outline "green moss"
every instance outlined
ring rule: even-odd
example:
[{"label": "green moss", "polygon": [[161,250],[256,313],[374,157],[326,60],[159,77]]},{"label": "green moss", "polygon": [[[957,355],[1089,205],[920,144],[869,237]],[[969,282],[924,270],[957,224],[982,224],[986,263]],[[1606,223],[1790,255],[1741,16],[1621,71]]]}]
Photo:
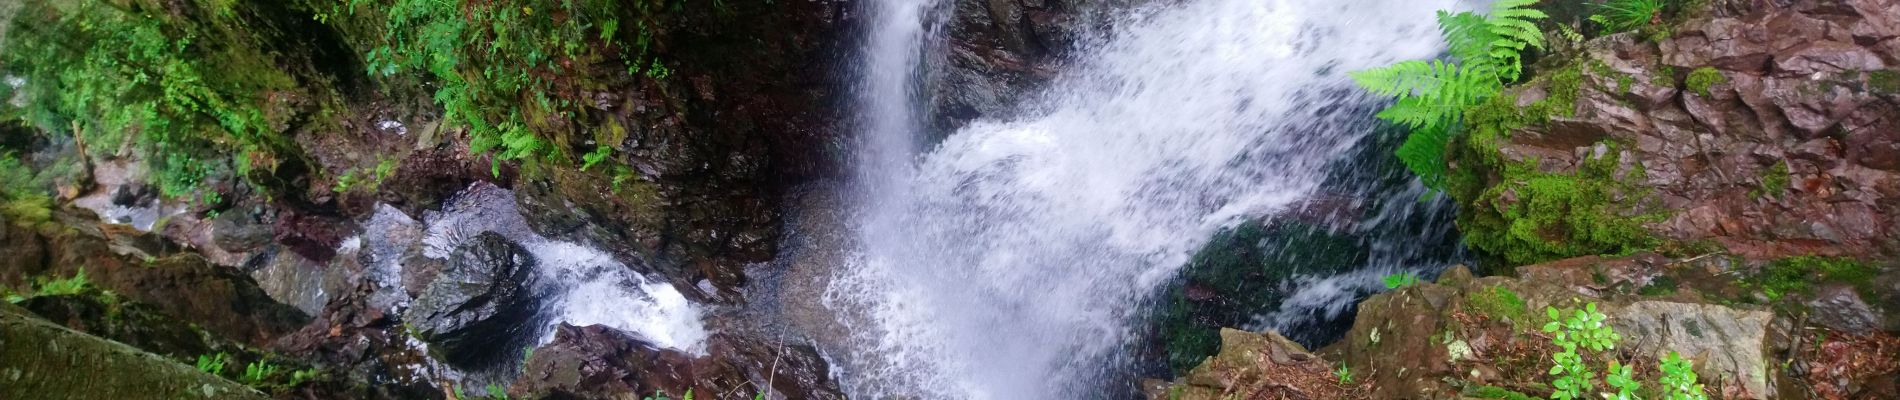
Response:
[{"label": "green moss", "polygon": [[1479,387],[1468,388],[1464,391],[1463,395],[1468,398],[1483,399],[1515,400],[1533,400],[1537,398],[1522,393],[1495,386],[1477,386]]},{"label": "green moss", "polygon": [[1638,214],[1647,193],[1629,182],[1640,181],[1644,174],[1641,164],[1632,162],[1628,173],[1619,177],[1617,171],[1622,162],[1617,142],[1601,143],[1610,150],[1599,157],[1588,159],[1573,173],[1542,172],[1538,160],[1512,161],[1502,159],[1500,148],[1514,130],[1548,123],[1552,118],[1572,116],[1584,82],[1582,73],[1587,63],[1573,63],[1550,74],[1542,84],[1548,95],[1543,99],[1520,109],[1510,95],[1499,96],[1466,112],[1467,131],[1454,142],[1451,157],[1456,167],[1448,174],[1447,191],[1462,207],[1457,221],[1468,245],[1485,257],[1513,266],[1583,255],[1627,253],[1652,247],[1659,242],[1642,224],[1663,219],[1663,214]]},{"label": "green moss", "polygon": [[1742,285],[1760,290],[1771,302],[1791,294],[1810,294],[1816,284],[1841,283],[1852,285],[1864,292],[1871,290],[1873,279],[1879,272],[1877,267],[1851,258],[1811,256],[1795,256],[1774,261],[1763,267],[1754,275],[1744,280]]},{"label": "green moss", "polygon": [[1749,193],[1751,198],[1760,198],[1764,196],[1780,197],[1791,183],[1791,173],[1790,168],[1786,160],[1782,160],[1764,171],[1760,179],[1760,186]]},{"label": "green moss", "polygon": [[1677,72],[1673,66],[1664,65],[1657,69],[1657,74],[1651,78],[1651,84],[1657,86],[1674,88],[1678,86],[1679,82],[1676,77]]},{"label": "green moss", "polygon": [[1501,285],[1470,292],[1467,296],[1467,304],[1475,312],[1495,318],[1510,320],[1514,325],[1530,321],[1525,318],[1529,313],[1528,306],[1516,292]]},{"label": "green moss", "polygon": [[1689,89],[1707,98],[1712,95],[1710,89],[1716,85],[1727,83],[1728,79],[1717,70],[1711,67],[1703,67],[1692,70],[1684,82]]},{"label": "green moss", "polygon": [[1650,283],[1638,290],[1638,294],[1645,296],[1663,296],[1675,294],[1679,285],[1675,279],[1666,275],[1653,278]]},{"label": "green moss", "polygon": [[1869,72],[1867,83],[1870,90],[1879,94],[1900,94],[1900,71],[1890,70],[1878,70]]}]

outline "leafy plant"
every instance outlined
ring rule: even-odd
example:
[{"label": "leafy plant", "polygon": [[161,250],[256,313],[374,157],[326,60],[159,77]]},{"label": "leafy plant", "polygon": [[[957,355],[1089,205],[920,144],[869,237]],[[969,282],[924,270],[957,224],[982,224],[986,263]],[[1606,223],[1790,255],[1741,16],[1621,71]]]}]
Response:
[{"label": "leafy plant", "polygon": [[1419,275],[1414,272],[1404,272],[1402,273],[1390,274],[1383,277],[1384,284],[1387,289],[1397,289],[1407,287],[1414,286],[1420,283]]},{"label": "leafy plant", "polygon": [[1663,375],[1659,380],[1663,390],[1663,400],[1706,400],[1707,398],[1702,385],[1697,383],[1698,376],[1694,371],[1692,362],[1682,358],[1675,352],[1670,352],[1660,363],[1659,368]]},{"label": "leafy plant", "polygon": [[1642,383],[1634,378],[1632,366],[1620,364],[1617,360],[1611,360],[1606,371],[1605,380],[1609,387],[1616,392],[1605,398],[1613,400],[1640,400],[1637,394],[1642,388]]},{"label": "leafy plant", "polygon": [[1396,98],[1396,102],[1378,114],[1379,118],[1407,127],[1411,132],[1395,154],[1426,186],[1440,190],[1444,189],[1446,170],[1445,151],[1455,133],[1460,129],[1461,119],[1466,109],[1482,103],[1501,92],[1504,84],[1516,80],[1522,71],[1521,53],[1528,48],[1543,48],[1543,34],[1532,21],[1548,18],[1543,12],[1529,8],[1538,0],[1502,0],[1494,2],[1490,14],[1438,12],[1438,21],[1441,31],[1449,45],[1451,60],[1405,61],[1389,66],[1354,72],[1350,75],[1359,85],[1376,94]]},{"label": "leafy plant", "polygon": [[[628,72],[662,80],[671,73],[651,56],[652,32],[658,23],[657,14],[670,4],[677,9],[685,3],[677,0],[637,0],[624,2],[605,0],[398,0],[384,9],[383,43],[366,54],[368,74],[387,77],[404,72],[422,72],[434,80],[436,102],[444,108],[444,120],[467,127],[473,152],[494,152],[497,160],[563,160],[567,157],[566,133],[576,130],[571,122],[589,111],[593,100],[585,95],[596,84],[585,81],[590,67],[617,62],[628,66]],[[325,19],[360,9],[364,0],[352,0],[340,9],[325,15]],[[621,34],[624,21],[633,27],[631,41]]]},{"label": "leafy plant", "polygon": [[486,390],[490,399],[507,400],[510,398],[503,387],[500,385],[495,383],[491,383],[486,386]]},{"label": "leafy plant", "polygon": [[247,365],[242,379],[246,384],[257,385],[264,383],[270,377],[276,373],[278,367],[265,361],[259,361]]},{"label": "leafy plant", "polygon": [[226,364],[227,353],[220,352],[215,354],[215,356],[200,355],[195,364],[197,370],[214,375],[221,375]]},{"label": "leafy plant", "polygon": [[1666,7],[1665,0],[1609,0],[1598,4],[1596,13],[1588,18],[1593,22],[1596,22],[1609,32],[1621,32],[1639,29],[1661,23],[1664,9]]},{"label": "leafy plant", "polygon": [[1352,384],[1354,381],[1352,372],[1348,365],[1342,362],[1338,368],[1333,371],[1338,383],[1342,385]]},{"label": "leafy plant", "polygon": [[37,295],[75,295],[85,292],[90,285],[88,278],[82,266],[73,277],[62,279],[40,280],[35,286]]},{"label": "leafy plant", "polygon": [[293,372],[287,386],[293,387],[298,386],[305,382],[315,379],[319,376],[319,372],[313,369],[301,369]]},{"label": "leafy plant", "polygon": [[1546,332],[1555,334],[1552,340],[1561,350],[1551,356],[1555,365],[1547,373],[1558,377],[1551,383],[1554,390],[1552,398],[1556,400],[1583,399],[1586,394],[1595,391],[1595,373],[1588,366],[1580,350],[1585,349],[1598,352],[1613,348],[1620,338],[1606,322],[1607,316],[1597,311],[1596,303],[1588,303],[1584,309],[1575,311],[1567,318],[1557,308],[1547,307],[1547,316],[1552,320],[1542,328]]},{"label": "leafy plant", "polygon": [[213,160],[234,159],[237,175],[248,178],[250,170],[275,168],[281,158],[301,156],[292,142],[273,128],[264,108],[268,92],[292,89],[298,84],[274,64],[271,57],[256,49],[251,42],[217,26],[237,25],[231,2],[137,2],[127,6],[123,2],[26,0],[15,13],[0,52],[0,74],[18,77],[22,86],[0,85],[0,97],[23,101],[0,102],[0,119],[17,119],[53,135],[75,138],[82,151],[116,155],[122,144],[142,154],[162,195],[184,198],[220,167]]}]

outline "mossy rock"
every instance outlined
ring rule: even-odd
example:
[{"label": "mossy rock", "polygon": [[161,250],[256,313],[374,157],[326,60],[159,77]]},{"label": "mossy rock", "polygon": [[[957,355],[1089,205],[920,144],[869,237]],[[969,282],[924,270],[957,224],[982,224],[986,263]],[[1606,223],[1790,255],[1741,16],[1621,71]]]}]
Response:
[{"label": "mossy rock", "polygon": [[1301,276],[1325,276],[1341,273],[1365,264],[1367,251],[1358,240],[1317,226],[1294,222],[1282,222],[1272,225],[1249,223],[1221,232],[1199,251],[1183,270],[1181,279],[1168,287],[1161,298],[1154,325],[1172,372],[1181,373],[1217,352],[1221,344],[1219,333],[1222,327],[1249,325],[1255,316],[1277,310],[1286,296],[1293,293],[1292,280]]},{"label": "mossy rock", "polygon": [[0,399],[56,399],[79,398],[114,399],[265,399],[265,395],[245,386],[197,370],[190,366],[116,342],[74,331],[32,316],[24,309],[0,303]]}]

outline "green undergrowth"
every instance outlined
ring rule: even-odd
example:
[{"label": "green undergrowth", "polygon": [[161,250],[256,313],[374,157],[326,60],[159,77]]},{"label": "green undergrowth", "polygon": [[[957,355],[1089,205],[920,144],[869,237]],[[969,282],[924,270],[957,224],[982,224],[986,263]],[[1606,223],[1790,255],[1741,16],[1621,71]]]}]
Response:
[{"label": "green undergrowth", "polygon": [[1622,254],[1653,247],[1660,242],[1642,224],[1663,219],[1664,214],[1639,212],[1646,192],[1634,184],[1645,177],[1641,162],[1622,160],[1621,144],[1610,140],[1598,143],[1602,154],[1591,153],[1572,171],[1549,172],[1537,159],[1514,161],[1503,159],[1501,148],[1515,129],[1546,124],[1554,117],[1569,117],[1575,112],[1575,102],[1585,82],[1582,63],[1574,62],[1525,87],[1542,87],[1546,97],[1527,106],[1518,107],[1514,95],[1499,96],[1466,112],[1467,134],[1453,142],[1452,160],[1459,164],[1449,179],[1448,193],[1466,207],[1459,211],[1459,225],[1468,245],[1509,265],[1523,265],[1583,255]]},{"label": "green undergrowth", "polygon": [[1771,301],[1776,301],[1786,296],[1811,294],[1817,285],[1835,283],[1851,285],[1865,294],[1871,290],[1873,280],[1879,271],[1876,266],[1852,258],[1813,256],[1796,256],[1776,260],[1765,265],[1756,273],[1742,280],[1741,285],[1759,291]]},{"label": "green undergrowth", "polygon": [[0,57],[0,72],[20,85],[0,85],[0,97],[15,100],[0,104],[0,118],[18,120],[58,137],[72,138],[85,154],[95,157],[122,155],[122,149],[143,156],[161,193],[171,197],[188,196],[213,176],[229,173],[248,178],[253,171],[270,171],[286,158],[301,157],[294,144],[274,127],[273,93],[291,91],[298,83],[257,46],[254,38],[242,29],[247,13],[234,1],[131,2],[26,0],[10,23]]},{"label": "green undergrowth", "polygon": [[[382,18],[380,44],[369,49],[365,57],[369,75],[388,78],[401,74],[422,74],[434,88],[433,98],[449,124],[466,129],[472,152],[492,152],[498,160],[515,160],[531,166],[544,161],[564,165],[574,162],[574,154],[584,154],[589,166],[609,157],[612,145],[625,137],[624,129],[591,129],[604,116],[594,107],[592,94],[606,91],[614,76],[624,72],[623,78],[665,79],[673,72],[655,55],[655,32],[662,12],[677,11],[688,3],[677,0],[507,0],[501,1],[395,0],[390,4],[374,4],[367,0],[352,0],[321,16],[326,20],[362,14],[369,18]],[[584,150],[576,137],[590,133],[598,145]]]}]

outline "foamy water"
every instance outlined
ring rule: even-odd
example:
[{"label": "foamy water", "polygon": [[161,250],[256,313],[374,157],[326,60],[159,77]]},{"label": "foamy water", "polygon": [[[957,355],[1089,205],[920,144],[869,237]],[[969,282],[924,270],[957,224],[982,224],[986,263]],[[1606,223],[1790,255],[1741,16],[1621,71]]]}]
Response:
[{"label": "foamy water", "polygon": [[[1130,12],[1101,46],[1080,50],[1081,57],[1017,120],[975,122],[921,155],[908,152],[916,136],[914,108],[914,95],[905,89],[925,38],[930,1],[884,0],[874,6],[863,77],[863,144],[857,190],[856,251],[827,290],[825,304],[843,316],[853,337],[832,352],[850,393],[861,398],[908,397],[972,399],[1096,397],[1127,363],[1141,304],[1216,231],[1245,219],[1268,217],[1309,198],[1333,167],[1369,134],[1366,124],[1340,124],[1313,116],[1329,109],[1375,103],[1352,88],[1347,71],[1434,55],[1442,49],[1431,15],[1454,5],[1452,0],[1192,0]],[[1338,302],[1327,295],[1366,285],[1367,278],[1353,276],[1330,281],[1338,290],[1314,290],[1293,302]]]}]

